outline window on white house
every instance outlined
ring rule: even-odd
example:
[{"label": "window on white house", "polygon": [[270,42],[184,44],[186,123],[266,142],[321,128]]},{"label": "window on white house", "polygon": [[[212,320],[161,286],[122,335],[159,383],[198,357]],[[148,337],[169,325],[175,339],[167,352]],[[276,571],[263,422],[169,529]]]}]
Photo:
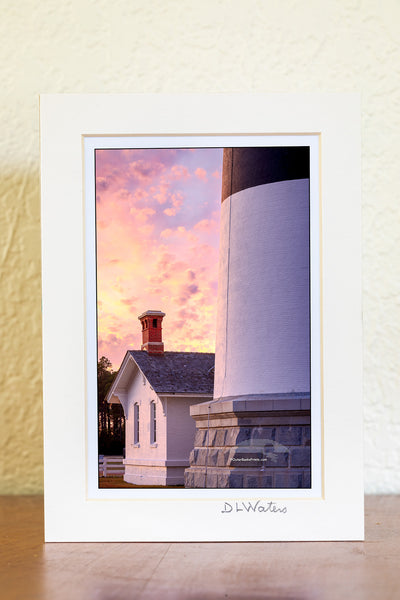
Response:
[{"label": "window on white house", "polygon": [[151,402],[150,407],[150,441],[152,444],[156,443],[157,436],[156,433],[157,433],[156,428],[156,406],[155,402]]},{"label": "window on white house", "polygon": [[138,444],[140,439],[139,430],[140,419],[139,412],[139,407],[138,403],[135,403],[134,406],[134,444]]}]

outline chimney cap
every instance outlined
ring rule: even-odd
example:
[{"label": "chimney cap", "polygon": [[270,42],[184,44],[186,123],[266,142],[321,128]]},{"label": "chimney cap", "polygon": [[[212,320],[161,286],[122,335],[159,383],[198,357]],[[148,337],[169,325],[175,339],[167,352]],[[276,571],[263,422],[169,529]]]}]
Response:
[{"label": "chimney cap", "polygon": [[146,311],[140,315],[138,317],[139,320],[146,316],[155,316],[164,317],[165,315],[166,314],[161,311],[157,310],[148,310]]}]

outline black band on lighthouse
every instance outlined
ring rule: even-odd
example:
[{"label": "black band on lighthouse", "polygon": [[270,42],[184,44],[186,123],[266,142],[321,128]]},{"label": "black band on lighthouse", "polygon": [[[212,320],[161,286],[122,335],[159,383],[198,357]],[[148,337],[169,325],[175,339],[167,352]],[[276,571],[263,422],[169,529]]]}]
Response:
[{"label": "black band on lighthouse", "polygon": [[229,196],[244,189],[264,184],[275,182],[309,178],[310,170],[309,146],[293,147],[252,147],[224,148],[223,161],[222,202]]}]

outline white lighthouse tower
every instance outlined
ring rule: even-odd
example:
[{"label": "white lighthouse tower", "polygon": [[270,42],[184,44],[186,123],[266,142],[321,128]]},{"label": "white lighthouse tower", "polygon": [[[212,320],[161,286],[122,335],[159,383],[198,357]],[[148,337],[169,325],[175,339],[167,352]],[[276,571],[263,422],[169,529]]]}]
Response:
[{"label": "white lighthouse tower", "polygon": [[250,148],[228,148],[224,150],[215,375],[214,402],[195,405],[190,413],[196,420],[197,434],[190,467],[186,472],[186,486],[191,487],[310,487],[310,354],[309,147],[254,147]]}]

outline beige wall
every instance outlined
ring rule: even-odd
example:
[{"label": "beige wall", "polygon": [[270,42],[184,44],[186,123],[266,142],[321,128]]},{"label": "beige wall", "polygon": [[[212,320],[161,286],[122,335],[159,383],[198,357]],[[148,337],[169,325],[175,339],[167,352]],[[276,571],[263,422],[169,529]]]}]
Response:
[{"label": "beige wall", "polygon": [[[42,491],[41,359],[39,146],[38,131],[38,94],[42,92],[192,92],[359,91],[362,95],[363,236],[365,441],[366,487],[368,491],[400,491],[400,361],[399,260],[400,174],[398,155],[400,147],[400,56],[399,41],[400,5],[398,0],[306,0],[168,0],[150,1],[54,0],[12,2],[1,0],[1,43],[0,230],[0,267],[1,271],[0,332],[2,365],[1,414],[0,493],[30,493]],[[65,373],[65,384],[73,384],[73,373]]]}]

